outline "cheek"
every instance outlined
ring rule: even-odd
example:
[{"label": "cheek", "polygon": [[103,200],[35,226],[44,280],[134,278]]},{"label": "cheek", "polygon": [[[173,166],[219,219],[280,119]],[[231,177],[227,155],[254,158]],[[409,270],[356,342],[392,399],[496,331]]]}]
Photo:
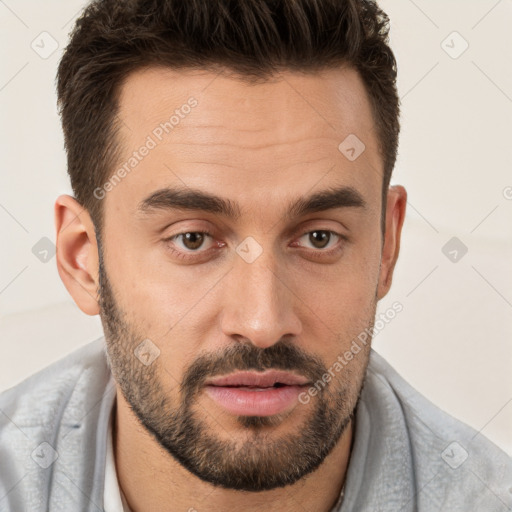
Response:
[{"label": "cheek", "polygon": [[159,376],[164,387],[169,390],[175,388],[182,379],[183,368],[195,359],[207,334],[203,328],[205,324],[212,325],[214,308],[219,306],[219,302],[213,300],[215,294],[210,292],[219,278],[212,275],[205,278],[195,278],[190,266],[187,271],[169,263],[164,263],[160,260],[151,261],[149,256],[144,262],[135,258],[119,258],[115,269],[112,273],[112,279],[115,283],[119,306],[126,314],[133,331],[143,338],[149,338],[160,350],[159,360],[160,364]]},{"label": "cheek", "polygon": [[[379,257],[378,248],[369,244],[352,252],[350,256],[331,267],[318,268],[317,272],[302,272],[293,276],[294,292],[300,299],[299,307],[306,340],[312,340],[309,350],[319,354],[328,368],[334,363],[338,356],[350,350],[353,341],[368,328],[375,316],[377,281],[378,283]],[[358,364],[350,363],[351,368],[355,371]],[[317,343],[320,338],[323,343]]]},{"label": "cheek", "polygon": [[296,269],[290,276],[293,283],[294,291],[300,298],[323,318],[330,318],[340,323],[349,325],[360,317],[366,317],[368,309],[372,305],[375,298],[378,281],[380,256],[379,249],[376,245],[359,243],[357,246],[353,245],[350,249],[335,265],[318,265],[302,269]]},{"label": "cheek", "polygon": [[108,254],[108,259],[106,263],[108,275],[116,292],[116,299],[121,308],[128,314],[131,323],[135,323],[145,330],[161,336],[179,322],[206,291],[208,283],[198,275],[194,275],[193,271],[176,265],[166,259],[162,248],[155,246],[148,248],[141,244],[132,243],[127,238],[122,240],[118,238]]}]

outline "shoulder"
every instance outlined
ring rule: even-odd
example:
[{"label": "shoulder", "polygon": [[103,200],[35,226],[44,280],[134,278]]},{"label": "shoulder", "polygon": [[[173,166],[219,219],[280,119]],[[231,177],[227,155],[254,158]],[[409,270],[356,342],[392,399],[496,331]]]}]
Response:
[{"label": "shoulder", "polygon": [[106,440],[106,425],[115,395],[115,386],[107,362],[103,337],[78,349],[34,374],[0,394],[0,444],[2,451],[0,462],[0,510],[44,510],[62,502],[71,509],[87,509],[81,506],[85,496],[96,496],[103,469],[96,461],[97,456],[102,456]]},{"label": "shoulder", "polygon": [[395,413],[402,415],[404,427],[409,439],[419,504],[423,500],[436,503],[441,509],[454,510],[461,506],[461,500],[467,505],[465,509],[490,511],[507,510],[512,506],[512,458],[479,432],[437,407],[402,378],[384,358],[372,350],[367,377],[367,384],[375,398],[393,403],[396,408]]},{"label": "shoulder", "polygon": [[47,417],[51,417],[53,408],[68,398],[69,394],[84,377],[94,374],[98,376],[104,375],[107,368],[103,337],[81,347],[51,364],[12,387],[0,393],[0,409],[5,413],[0,418],[0,428],[7,426],[10,422],[6,415],[11,418],[11,422],[18,418],[21,423],[29,423],[33,425],[40,423]]}]

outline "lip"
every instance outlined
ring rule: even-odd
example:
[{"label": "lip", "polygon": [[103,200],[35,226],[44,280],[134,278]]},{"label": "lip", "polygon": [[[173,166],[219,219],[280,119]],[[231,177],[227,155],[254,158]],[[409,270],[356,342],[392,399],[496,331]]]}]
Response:
[{"label": "lip", "polygon": [[308,384],[309,380],[307,378],[285,371],[270,370],[263,372],[241,371],[225,376],[221,376],[206,380],[205,384],[213,386],[242,386],[271,387],[278,383],[293,386],[302,386]]},{"label": "lip", "polygon": [[[205,391],[211,399],[231,414],[247,416],[269,416],[281,413],[296,405],[299,395],[310,382],[305,377],[293,374],[289,372],[271,370],[264,372],[253,372],[245,371],[210,379],[206,382]],[[273,386],[278,383],[278,387]]]}]

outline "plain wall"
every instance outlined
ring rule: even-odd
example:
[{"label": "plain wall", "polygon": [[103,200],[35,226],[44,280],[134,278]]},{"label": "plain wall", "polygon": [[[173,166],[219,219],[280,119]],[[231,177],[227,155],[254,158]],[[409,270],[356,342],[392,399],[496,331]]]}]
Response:
[{"label": "plain wall", "polygon": [[[402,234],[402,245],[391,292],[379,304],[379,312],[384,312],[397,300],[403,305],[403,311],[375,336],[374,346],[412,385],[443,409],[467,423],[512,454],[512,146],[510,142],[512,131],[512,1],[385,0],[379,3],[391,18],[391,43],[398,61],[399,90],[402,101],[402,130],[399,155],[392,183],[403,184],[408,192],[407,216]],[[85,2],[74,0],[58,1],[12,0],[0,3],[0,63],[0,158],[0,226],[2,237],[0,256],[0,390],[11,386],[32,373],[102,334],[99,317],[87,317],[75,306],[59,278],[48,240],[55,242],[53,207],[57,195],[71,192],[67,176],[62,134],[57,113],[54,80],[58,62],[75,18]],[[59,48],[45,59],[39,54],[50,51],[54,43]],[[465,39],[469,46],[459,57]]]}]

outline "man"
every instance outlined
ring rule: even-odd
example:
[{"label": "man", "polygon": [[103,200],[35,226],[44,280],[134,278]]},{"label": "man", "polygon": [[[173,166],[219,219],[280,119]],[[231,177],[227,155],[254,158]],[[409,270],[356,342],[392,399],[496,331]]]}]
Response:
[{"label": "man", "polygon": [[388,18],[373,2],[358,0],[230,1],[222,0],[98,0],[88,7],[77,23],[58,70],[58,92],[74,197],[61,195],[55,204],[58,271],[72,298],[85,314],[101,316],[105,335],[0,395],[1,424],[0,510],[259,511],[511,511],[512,464],[506,454],[476,432],[436,408],[409,386],[370,348],[377,304],[389,291],[398,254],[407,196],[403,186],[389,186],[398,146],[399,118],[395,60],[388,46]]}]

